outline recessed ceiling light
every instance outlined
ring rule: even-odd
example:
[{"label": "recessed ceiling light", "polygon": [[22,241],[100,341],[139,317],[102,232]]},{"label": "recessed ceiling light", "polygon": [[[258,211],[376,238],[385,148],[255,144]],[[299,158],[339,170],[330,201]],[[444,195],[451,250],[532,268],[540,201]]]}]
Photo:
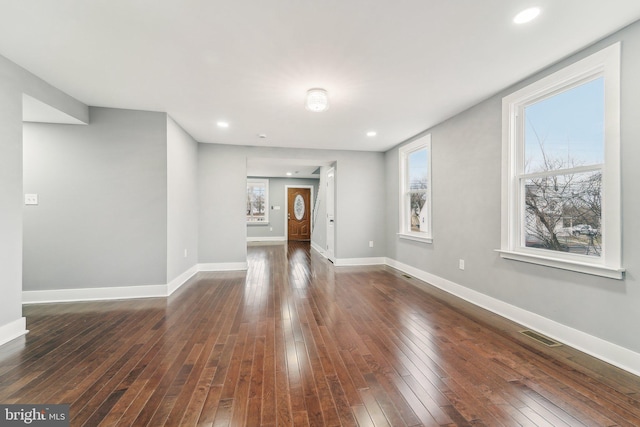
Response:
[{"label": "recessed ceiling light", "polygon": [[287,177],[288,176],[292,176],[292,173],[290,172],[286,172]]},{"label": "recessed ceiling light", "polygon": [[373,131],[368,131],[366,135],[369,137],[373,137],[377,135],[377,132]]},{"label": "recessed ceiling light", "polygon": [[227,128],[229,127],[229,123],[228,122],[220,121],[218,123],[217,121],[217,126],[221,128]]},{"label": "recessed ceiling light", "polygon": [[267,135],[265,134],[258,134],[258,137],[262,139],[266,139],[267,137]]},{"label": "recessed ceiling light", "polygon": [[524,10],[519,13],[514,17],[513,22],[517,24],[523,24],[529,22],[533,20],[541,13],[541,9],[537,7],[533,7]]}]

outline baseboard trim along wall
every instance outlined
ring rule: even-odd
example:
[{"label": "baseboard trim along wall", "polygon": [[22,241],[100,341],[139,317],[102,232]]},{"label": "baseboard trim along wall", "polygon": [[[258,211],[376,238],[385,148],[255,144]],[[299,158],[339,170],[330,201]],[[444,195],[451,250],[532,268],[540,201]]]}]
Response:
[{"label": "baseboard trim along wall", "polygon": [[198,267],[199,266],[195,265],[190,268],[172,280],[167,284],[167,296],[171,295],[183,285],[192,277],[199,271]]},{"label": "baseboard trim along wall", "polygon": [[22,291],[22,304],[29,304],[92,301],[164,297],[168,297],[176,291],[198,272],[247,270],[247,262],[240,262],[236,263],[214,263],[198,264],[190,268],[172,280],[168,284],[94,288],[64,289],[33,291]]},{"label": "baseboard trim along wall", "polygon": [[247,237],[247,242],[282,242],[286,241],[286,237],[284,236],[276,236],[274,237]]},{"label": "baseboard trim along wall", "polygon": [[366,258],[335,258],[334,265],[338,267],[353,266],[384,265],[387,258],[381,257],[370,257]]},{"label": "baseboard trim along wall", "polygon": [[220,271],[240,271],[248,269],[248,264],[245,260],[245,262],[223,263],[208,263],[198,264],[198,271],[207,271],[211,272]]},{"label": "baseboard trim along wall", "polygon": [[[387,258],[385,264],[391,267],[415,277],[425,282],[464,300],[543,334],[567,345],[636,375],[640,375],[640,354],[620,346],[528,311],[460,285],[448,280],[391,259]],[[419,287],[426,287],[423,283],[413,282]]]},{"label": "baseboard trim along wall", "polygon": [[22,317],[0,327],[0,346],[8,342],[26,334],[29,332],[26,328],[26,317]]},{"label": "baseboard trim along wall", "polygon": [[62,302],[92,301],[101,300],[134,299],[140,298],[168,297],[168,285],[142,285],[140,286],[106,287],[98,288],[63,289],[49,290],[27,291],[22,291],[23,300],[23,304],[53,303]]},{"label": "baseboard trim along wall", "polygon": [[319,245],[312,241],[311,242],[311,248],[317,252],[325,258],[327,258],[327,256],[325,250],[320,247]]}]

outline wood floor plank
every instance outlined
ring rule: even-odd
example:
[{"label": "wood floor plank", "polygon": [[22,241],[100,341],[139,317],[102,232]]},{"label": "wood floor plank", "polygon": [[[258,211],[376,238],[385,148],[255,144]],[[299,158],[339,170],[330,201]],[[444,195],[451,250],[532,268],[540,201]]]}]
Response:
[{"label": "wood floor plank", "polygon": [[37,305],[23,307],[30,334],[0,347],[0,403],[69,403],[72,426],[378,426],[562,426],[640,426],[640,378],[565,346],[548,349],[517,333],[522,327],[385,266],[337,267],[310,249],[308,241],[248,246],[248,271],[200,272],[169,298]]},{"label": "wood floor plank", "polygon": [[359,426],[364,427],[374,427],[375,425],[369,414],[367,410],[364,405],[357,405],[352,408],[355,417]]},{"label": "wood floor plank", "polygon": [[[276,401],[276,366],[275,337],[275,319],[272,317],[268,317],[265,335],[265,352],[262,376],[263,374],[262,395],[259,397],[261,401],[261,423],[265,425],[274,425],[276,421],[277,406]],[[273,310],[267,310],[267,316],[273,314]]]},{"label": "wood floor plank", "polygon": [[333,367],[338,380],[340,383],[341,392],[347,400],[349,406],[361,405],[362,403],[359,394],[344,360],[343,359],[334,342],[331,338],[331,333],[324,327],[322,327],[321,332],[325,344],[329,347],[328,351],[328,355],[332,362]]}]

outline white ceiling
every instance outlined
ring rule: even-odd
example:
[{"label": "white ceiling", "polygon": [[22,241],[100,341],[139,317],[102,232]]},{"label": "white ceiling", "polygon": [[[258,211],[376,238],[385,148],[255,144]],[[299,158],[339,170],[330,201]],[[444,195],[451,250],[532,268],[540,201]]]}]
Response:
[{"label": "white ceiling", "polygon": [[[640,0],[396,0],[237,0],[227,1],[205,0],[0,0],[0,53],[87,105],[167,112],[198,141],[229,144],[384,151],[501,90],[511,84],[640,18]],[[329,91],[331,107],[326,113],[312,113],[303,108],[305,91],[318,86]],[[515,13],[533,4],[543,8],[538,20],[520,27],[511,22]],[[219,119],[230,123],[226,130],[215,126]],[[372,129],[379,134],[372,139],[364,134]]]},{"label": "white ceiling", "polygon": [[305,178],[320,179],[320,173],[315,174],[316,170],[321,166],[328,166],[333,162],[329,161],[322,161],[315,159],[290,159],[268,158],[247,158],[247,172],[248,176],[259,177],[272,177],[295,178]]}]

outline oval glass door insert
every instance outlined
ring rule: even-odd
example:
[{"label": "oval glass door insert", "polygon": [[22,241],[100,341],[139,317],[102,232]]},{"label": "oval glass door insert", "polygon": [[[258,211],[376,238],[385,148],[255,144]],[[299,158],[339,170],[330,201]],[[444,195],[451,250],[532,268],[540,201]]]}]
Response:
[{"label": "oval glass door insert", "polygon": [[304,216],[305,210],[305,205],[304,200],[302,196],[298,194],[295,198],[294,201],[294,213],[295,217],[297,220],[301,220]]}]

